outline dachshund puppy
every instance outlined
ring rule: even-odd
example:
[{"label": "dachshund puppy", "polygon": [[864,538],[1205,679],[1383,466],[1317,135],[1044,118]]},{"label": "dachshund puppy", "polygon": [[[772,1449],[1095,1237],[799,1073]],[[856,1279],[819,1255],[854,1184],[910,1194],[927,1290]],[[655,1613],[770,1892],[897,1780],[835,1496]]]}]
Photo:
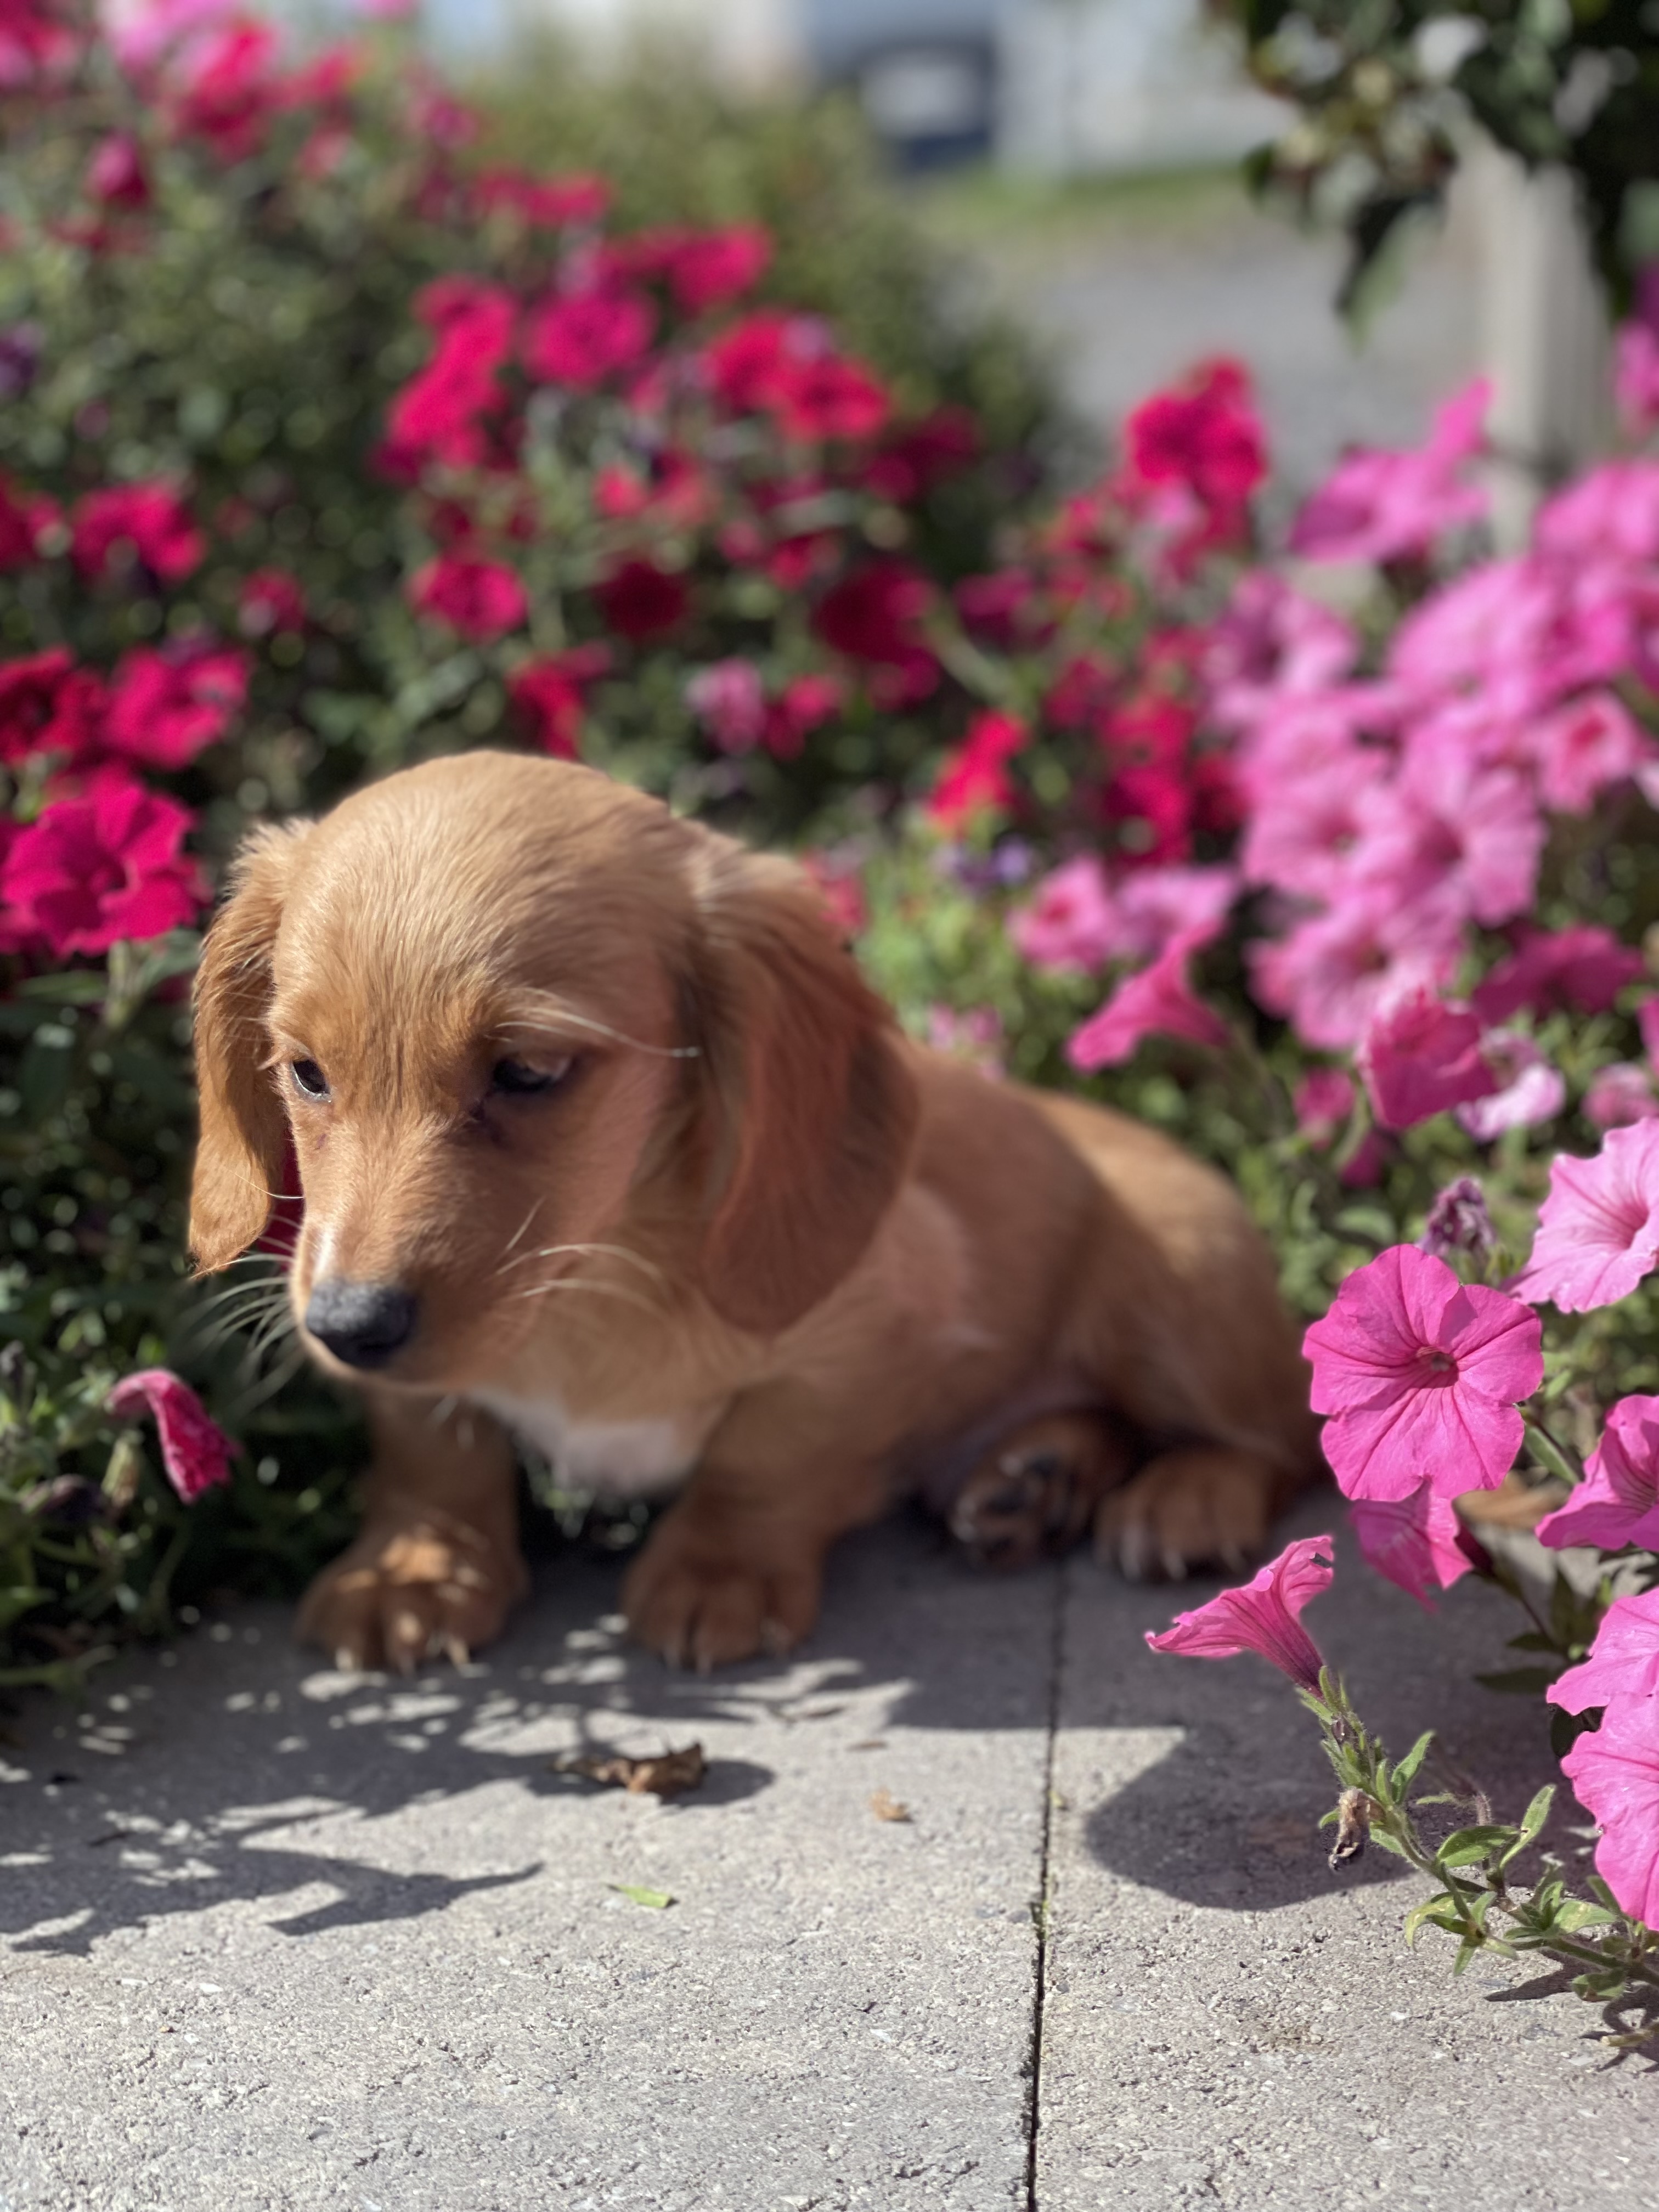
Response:
[{"label": "dachshund puppy", "polygon": [[674,1661],[704,1667],[795,1644],[814,1624],[825,1553],[836,1537],[918,1487],[987,1555],[1024,1556],[1092,1521],[1097,1544],[1132,1576],[1246,1559],[1316,1460],[1305,1372],[1265,1248],[1230,1186],[1159,1136],[1115,1113],[1000,1084],[908,1042],[840,944],[807,878],[789,861],[757,856],[589,769],[477,751],[393,775],[325,817],[258,834],[207,940],[196,997],[201,1123],[190,1236],[201,1269],[221,1269],[261,1236],[292,1148],[305,1197],[291,1294],[307,1348],[367,1396],[374,1439],[362,1534],[307,1595],[301,1629],[348,1663],[411,1668],[432,1650],[461,1655],[493,1638],[526,1585],[515,1528],[514,1435],[542,1449],[572,1483],[623,1496],[681,1489],[629,1574],[623,1603],[635,1636]]}]

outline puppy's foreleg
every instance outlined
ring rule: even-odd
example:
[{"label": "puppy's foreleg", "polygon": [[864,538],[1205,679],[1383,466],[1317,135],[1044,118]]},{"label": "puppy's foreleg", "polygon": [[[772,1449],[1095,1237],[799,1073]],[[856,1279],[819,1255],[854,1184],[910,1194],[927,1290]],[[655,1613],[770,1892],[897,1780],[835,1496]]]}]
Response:
[{"label": "puppy's foreleg", "polygon": [[365,1486],[365,1525],[355,1543],[312,1583],[301,1608],[299,1634],[331,1652],[341,1665],[362,1668],[386,1665],[409,1674],[429,1654],[442,1652],[459,1663],[496,1635],[528,1584],[518,1541],[514,1454],[502,1430],[485,1413],[465,1407],[439,1415],[435,1404],[373,1391],[368,1395],[374,1450]]},{"label": "puppy's foreleg", "polygon": [[623,1584],[623,1604],[633,1637],[673,1663],[707,1669],[765,1652],[785,1652],[804,1639],[818,1617],[824,1556],[836,1536],[879,1515],[890,1497],[878,1453],[853,1433],[833,1444],[817,1419],[790,1419],[790,1410],[765,1393],[738,1407],[713,1439],[685,1493],[659,1522]]}]

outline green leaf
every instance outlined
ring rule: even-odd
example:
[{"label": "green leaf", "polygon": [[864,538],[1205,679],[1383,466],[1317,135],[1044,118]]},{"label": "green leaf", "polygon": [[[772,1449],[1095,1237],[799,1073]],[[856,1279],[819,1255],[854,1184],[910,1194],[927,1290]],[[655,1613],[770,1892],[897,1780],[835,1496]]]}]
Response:
[{"label": "green leaf", "polygon": [[1550,1437],[1534,1423],[1526,1423],[1525,1439],[1534,1462],[1548,1473],[1576,1487],[1583,1479],[1582,1474]]},{"label": "green leaf", "polygon": [[605,1886],[639,1905],[655,1910],[666,1909],[677,1900],[667,1892],[637,1886],[611,1882]]},{"label": "green leaf", "polygon": [[1561,1661],[1553,1666],[1524,1667],[1475,1674],[1474,1680],[1489,1690],[1504,1694],[1537,1694],[1548,1688],[1559,1677],[1565,1662]]},{"label": "green leaf", "polygon": [[1588,1928],[1613,1924],[1623,1917],[1606,1908],[1577,1898],[1569,1898],[1557,1908],[1553,1917],[1553,1925],[1566,1933],[1575,1933]]},{"label": "green leaf", "polygon": [[1393,1769],[1391,1781],[1397,1800],[1417,1775],[1434,1740],[1434,1731],[1424,1732]]},{"label": "green leaf", "polygon": [[[1443,1909],[1454,1905],[1449,1893],[1439,1892],[1415,1905],[1407,1913],[1402,1930],[1407,1948],[1414,1948],[1416,1938],[1422,1926],[1426,1923],[1443,1928],[1448,1925]],[[1453,1926],[1462,1924],[1454,1921]]]},{"label": "green leaf", "polygon": [[1554,1785],[1546,1784],[1536,1792],[1523,1815],[1515,1842],[1504,1853],[1498,1862],[1500,1868],[1508,1866],[1540,1832],[1547,1819],[1553,1801]]},{"label": "green leaf", "polygon": [[1384,1828],[1379,1826],[1372,1828],[1369,1838],[1370,1842],[1405,1859],[1409,1859],[1409,1855],[1403,1845]]},{"label": "green leaf", "polygon": [[1511,1828],[1493,1824],[1478,1824],[1457,1830],[1445,1838],[1434,1855],[1436,1865],[1449,1868],[1472,1864],[1487,1856],[1496,1848],[1509,1845],[1516,1832]]}]

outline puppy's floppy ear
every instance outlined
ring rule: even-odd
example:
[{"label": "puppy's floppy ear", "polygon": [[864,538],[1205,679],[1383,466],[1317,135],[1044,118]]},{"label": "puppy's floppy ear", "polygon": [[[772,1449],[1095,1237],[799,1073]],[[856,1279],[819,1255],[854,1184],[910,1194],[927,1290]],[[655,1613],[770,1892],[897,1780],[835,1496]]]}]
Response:
[{"label": "puppy's floppy ear", "polygon": [[701,1284],[712,1305],[736,1327],[775,1334],[822,1300],[860,1257],[903,1180],[920,1107],[890,1012],[865,983],[810,883],[792,863],[750,855],[726,840],[705,834],[696,865],[700,923],[687,981],[703,1110],[711,1216],[702,1253]]},{"label": "puppy's floppy ear", "polygon": [[261,1236],[286,1159],[288,1126],[278,1093],[264,1062],[267,1048],[265,1023],[272,991],[271,957],[293,854],[308,824],[259,830],[243,847],[232,875],[233,895],[209,929],[194,988],[195,1047],[201,1130],[193,1174],[188,1243],[200,1270],[207,1273],[226,1266]]}]

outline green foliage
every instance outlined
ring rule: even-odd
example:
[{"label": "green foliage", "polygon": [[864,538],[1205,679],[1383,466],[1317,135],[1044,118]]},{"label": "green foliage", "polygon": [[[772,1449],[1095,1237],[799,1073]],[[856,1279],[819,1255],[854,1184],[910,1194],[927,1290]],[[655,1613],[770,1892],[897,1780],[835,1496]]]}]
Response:
[{"label": "green foliage", "polygon": [[1351,252],[1340,298],[1352,306],[1368,271],[1405,218],[1440,206],[1474,125],[1529,167],[1559,165],[1575,177],[1599,265],[1614,301],[1626,299],[1634,273],[1659,251],[1659,42],[1647,0],[1210,0],[1213,12],[1240,26],[1257,82],[1302,111],[1284,136],[1253,159],[1254,182],[1302,210],[1341,223]]}]

